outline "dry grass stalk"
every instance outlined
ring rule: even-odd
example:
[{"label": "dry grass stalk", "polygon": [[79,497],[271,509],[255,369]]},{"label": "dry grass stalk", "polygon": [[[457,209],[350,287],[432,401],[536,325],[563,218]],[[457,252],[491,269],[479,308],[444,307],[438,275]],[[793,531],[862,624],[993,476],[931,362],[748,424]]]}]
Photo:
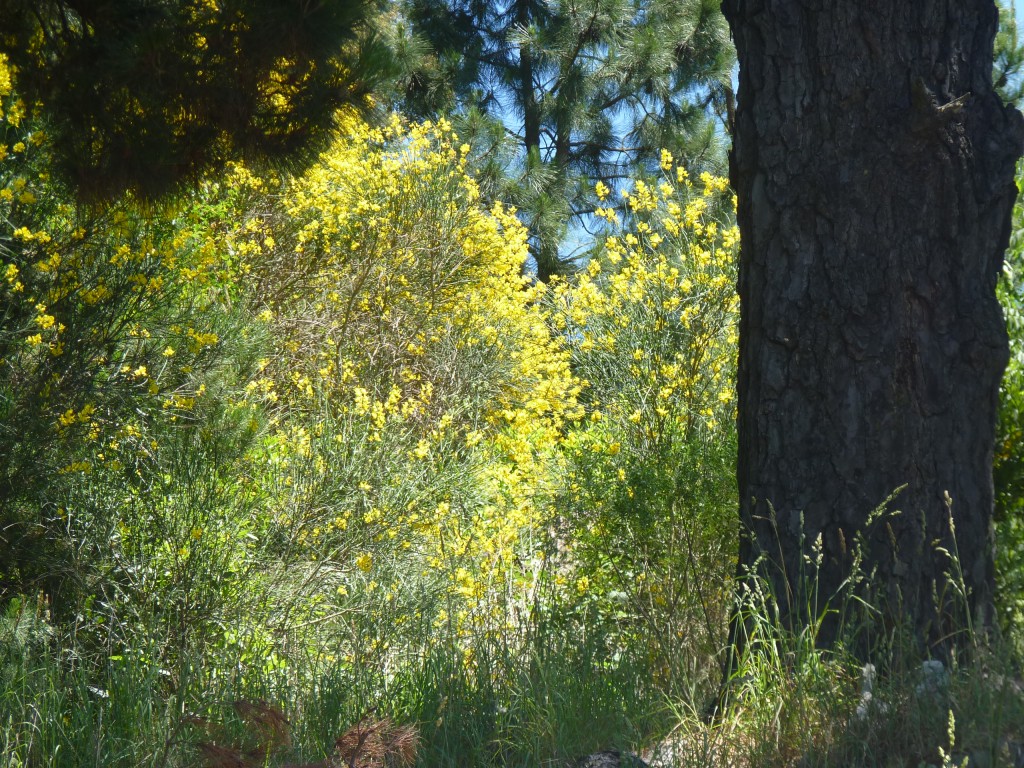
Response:
[{"label": "dry grass stalk", "polygon": [[[418,729],[411,725],[396,726],[390,719],[373,719],[366,716],[336,740],[334,756],[322,761],[303,764],[283,763],[280,768],[407,768],[414,764],[419,743]],[[256,768],[267,765],[267,760],[274,751],[291,745],[290,723],[281,711],[263,700],[253,702],[238,700],[230,705],[255,739],[255,746],[250,748],[221,746],[211,741],[198,742],[197,747],[200,756],[209,768]],[[213,722],[190,715],[185,721],[203,730],[208,738],[212,738]]]},{"label": "dry grass stalk", "polygon": [[220,746],[206,742],[202,742],[197,745],[198,752],[209,768],[253,768],[253,764],[238,751],[234,749]]},{"label": "dry grass stalk", "polygon": [[290,723],[281,711],[263,700],[252,702],[239,700],[232,702],[231,706],[255,739],[249,747],[222,746],[212,742],[214,730],[224,730],[207,720],[191,715],[185,718],[185,722],[201,729],[210,740],[197,743],[197,748],[201,757],[210,768],[253,768],[258,765],[264,765],[268,756],[274,751],[290,745]]},{"label": "dry grass stalk", "polygon": [[336,751],[346,768],[394,768],[410,766],[414,763],[419,741],[418,729],[410,725],[397,726],[389,719],[373,720],[365,718],[345,732],[336,742]]},{"label": "dry grass stalk", "polygon": [[256,732],[257,739],[255,751],[265,756],[275,749],[287,747],[291,745],[290,730],[290,723],[281,711],[262,699],[252,703],[240,700],[232,703],[232,707],[240,718],[252,729]]}]

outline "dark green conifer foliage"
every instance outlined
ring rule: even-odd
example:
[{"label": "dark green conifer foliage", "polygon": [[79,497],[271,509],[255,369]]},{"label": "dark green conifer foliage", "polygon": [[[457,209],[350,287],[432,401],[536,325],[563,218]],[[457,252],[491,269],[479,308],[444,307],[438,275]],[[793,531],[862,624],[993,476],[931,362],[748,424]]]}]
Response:
[{"label": "dark green conifer foliage", "polygon": [[1007,2],[997,0],[999,11],[999,28],[994,45],[993,84],[1005,102],[1019,107],[1024,97],[1024,48],[1021,44],[1013,6]]},{"label": "dark green conifer foliage", "polygon": [[[489,122],[488,137],[505,132],[515,145],[510,181],[502,195],[518,204],[532,233],[532,247],[540,280],[568,269],[562,244],[569,222],[583,222],[596,205],[591,188],[598,179],[614,187],[615,182],[645,169],[657,169],[659,152],[664,147],[696,168],[722,170],[721,131],[715,116],[728,125],[733,110],[730,81],[734,57],[717,0],[507,0],[497,3],[474,0],[404,0],[404,14],[412,36],[431,52],[406,81],[404,108],[417,115],[455,114],[481,131]],[[498,163],[502,154],[493,148],[489,156]]]},{"label": "dark green conifer foliage", "polygon": [[336,107],[360,101],[372,81],[387,70],[374,41],[359,31],[372,0],[0,0],[0,49],[18,68],[18,91],[30,106],[38,102],[45,111],[59,171],[88,199],[104,199],[129,188],[145,198],[158,197],[228,157],[264,158],[302,162],[327,136]]}]

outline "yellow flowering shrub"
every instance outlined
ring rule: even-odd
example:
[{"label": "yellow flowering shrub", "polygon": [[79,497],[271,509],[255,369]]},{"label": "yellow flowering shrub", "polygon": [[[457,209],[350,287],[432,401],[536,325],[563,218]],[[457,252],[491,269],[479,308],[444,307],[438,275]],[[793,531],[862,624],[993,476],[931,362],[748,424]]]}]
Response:
[{"label": "yellow flowering shrub", "polygon": [[[301,558],[318,573],[310,610],[324,615],[367,594],[405,621],[421,609],[422,597],[410,583],[425,584],[445,608],[416,620],[492,627],[501,617],[496,598],[528,587],[544,521],[548,519],[558,445],[567,423],[578,416],[578,383],[570,371],[568,352],[546,324],[542,285],[531,285],[520,271],[527,254],[526,233],[513,212],[498,204],[486,209],[466,168],[466,152],[445,122],[408,126],[397,118],[379,129],[344,115],[338,142],[303,177],[289,181],[264,177],[239,166],[209,194],[195,237],[206,240],[196,250],[230,254],[226,284],[243,295],[274,344],[244,394],[251,408],[269,411],[272,422],[251,469],[266,496],[267,533],[290,558]],[[378,613],[373,632],[389,631]]]},{"label": "yellow flowering shrub", "polygon": [[609,226],[600,248],[575,279],[556,285],[550,295],[551,321],[571,346],[574,371],[586,382],[581,397],[587,416],[566,436],[567,485],[559,506],[576,576],[574,585],[580,601],[594,600],[607,615],[633,617],[623,626],[646,637],[668,665],[684,655],[678,645],[702,633],[712,646],[722,625],[734,527],[734,387],[738,300],[735,290],[738,233],[731,219],[734,202],[725,180],[705,174],[695,181],[663,151],[660,180],[637,180],[613,206],[607,186],[599,185],[597,193],[606,203],[597,213]]}]

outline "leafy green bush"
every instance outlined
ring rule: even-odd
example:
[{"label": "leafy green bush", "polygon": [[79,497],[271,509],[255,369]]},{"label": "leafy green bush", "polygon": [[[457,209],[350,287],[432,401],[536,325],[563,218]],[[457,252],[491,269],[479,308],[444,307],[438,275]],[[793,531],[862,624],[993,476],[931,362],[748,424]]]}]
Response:
[{"label": "leafy green bush", "polygon": [[203,374],[216,361],[219,339],[216,328],[220,319],[191,270],[192,255],[175,240],[173,209],[144,209],[126,197],[101,211],[82,210],[48,174],[50,162],[45,127],[28,116],[13,87],[14,71],[0,57],[0,302],[0,559],[2,597],[43,590],[51,597],[55,614],[62,619],[75,614],[77,601],[90,593],[81,567],[89,546],[106,540],[89,537],[107,518],[77,504],[81,489],[116,478],[123,490],[148,488],[153,479],[145,467],[159,446],[153,431],[164,423],[188,416],[204,391]]},{"label": "leafy green bush", "polygon": [[[998,288],[1010,339],[1010,359],[1000,387],[1000,405],[995,454],[994,471],[997,536],[997,577],[999,593],[999,607],[1002,612],[1004,626],[1020,637],[1024,631],[1024,207],[1019,199],[1014,211],[1010,245],[1005,257],[1004,273]],[[1024,176],[1018,174],[1018,186],[1024,189]]]}]

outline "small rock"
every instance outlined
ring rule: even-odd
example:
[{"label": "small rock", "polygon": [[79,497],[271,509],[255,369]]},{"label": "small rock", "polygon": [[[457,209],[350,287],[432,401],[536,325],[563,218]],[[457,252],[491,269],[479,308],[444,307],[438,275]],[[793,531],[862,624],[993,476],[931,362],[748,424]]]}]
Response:
[{"label": "small rock", "polygon": [[855,712],[857,719],[864,720],[874,710],[884,715],[888,710],[887,705],[873,696],[873,687],[876,675],[876,667],[870,663],[866,663],[862,669],[861,696]]},{"label": "small rock", "polygon": [[949,685],[950,677],[943,663],[937,660],[923,661],[921,667],[921,676],[916,688],[916,692],[919,696],[928,695],[935,695],[944,692]]},{"label": "small rock", "polygon": [[590,754],[576,760],[573,764],[573,768],[649,768],[648,764],[635,754],[613,750],[607,750]]}]

